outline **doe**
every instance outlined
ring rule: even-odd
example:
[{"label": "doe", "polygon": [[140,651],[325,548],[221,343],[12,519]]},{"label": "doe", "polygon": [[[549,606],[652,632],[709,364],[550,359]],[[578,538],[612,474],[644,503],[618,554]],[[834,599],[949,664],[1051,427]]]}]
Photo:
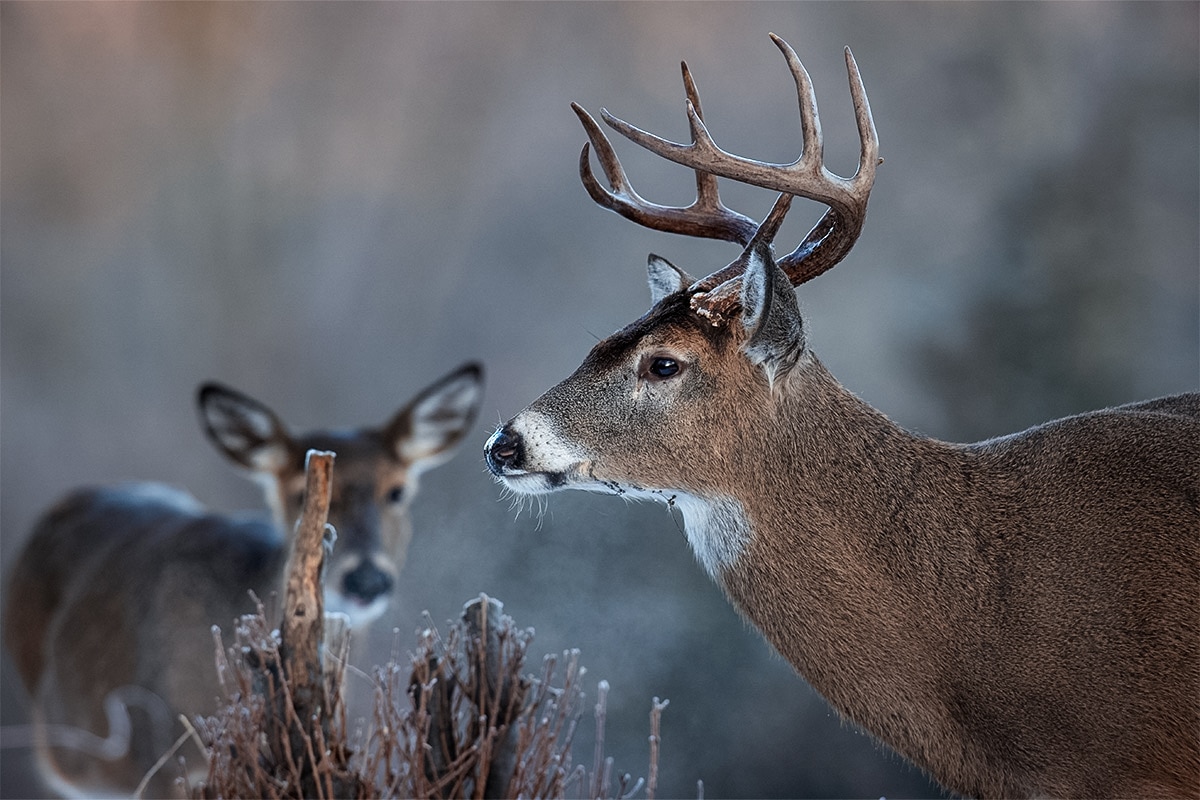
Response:
[{"label": "doe", "polygon": [[[336,452],[329,519],[338,534],[326,574],[326,611],[346,613],[351,626],[364,626],[385,611],[412,534],[409,510],[420,473],[447,460],[476,417],[482,392],[482,369],[470,362],[427,387],[381,427],[342,432],[319,431],[293,436],[273,410],[238,392],[211,382],[198,389],[198,404],[203,427],[217,449],[262,485],[274,519],[223,516],[206,510],[190,494],[168,486],[150,483],[76,490],[48,511],[37,525],[12,571],[4,612],[6,642],[31,697],[39,769],[47,784],[68,797],[132,792],[183,730],[176,718],[213,712],[219,694],[211,626],[226,626],[253,609],[250,591],[264,600],[282,590],[290,539],[303,507],[305,455],[311,449]],[[167,767],[147,784],[147,796],[175,795],[174,769]],[[61,746],[63,730],[88,746]]]}]

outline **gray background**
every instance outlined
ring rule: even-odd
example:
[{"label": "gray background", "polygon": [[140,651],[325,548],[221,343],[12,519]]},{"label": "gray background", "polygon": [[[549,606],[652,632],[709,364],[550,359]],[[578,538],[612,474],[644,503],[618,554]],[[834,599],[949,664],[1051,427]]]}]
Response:
[{"label": "gray background", "polygon": [[[269,403],[296,428],[381,422],[420,388],[468,358],[484,360],[489,382],[479,429],[452,463],[426,476],[415,513],[418,531],[395,605],[357,660],[364,667],[410,646],[423,609],[442,621],[482,590],[500,598],[520,625],[536,627],[535,655],[580,646],[590,679],[611,681],[608,745],[620,769],[645,774],[650,697],[671,698],[663,723],[661,795],[693,796],[699,778],[708,797],[902,796],[934,793],[917,772],[838,718],[737,615],[698,567],[666,510],[583,493],[553,496],[542,514],[514,512],[485,472],[479,449],[491,429],[571,371],[595,341],[645,311],[644,257],[654,250],[698,275],[736,256],[733,246],[652,233],[594,207],[578,183],[575,164],[584,136],[568,106],[572,99],[677,139],[687,136],[677,62],[687,59],[699,81],[712,134],[726,149],[768,160],[790,161],[799,151],[794,92],[784,62],[765,34],[774,30],[798,49],[818,88],[830,167],[847,174],[858,157],[841,50],[852,45],[866,81],[885,156],[863,238],[842,266],[799,291],[815,350],[843,383],[905,426],[940,438],[970,440],[1004,433],[1063,414],[1198,386],[1198,7],[1195,3],[923,4],[826,3],[0,4],[0,295],[0,528],[6,569],[39,511],[79,483],[151,478],[183,486],[217,509],[256,508],[258,495],[204,443],[191,404],[199,381],[221,379]],[[691,174],[620,147],[636,187],[660,203],[690,200]],[[4,749],[0,795],[29,796],[26,749]],[[5,661],[1,710],[6,727],[24,722],[25,702]],[[770,207],[770,193],[728,187],[727,200],[756,217]],[[798,202],[780,240],[796,241],[821,209]],[[592,760],[585,734],[577,758]]]}]

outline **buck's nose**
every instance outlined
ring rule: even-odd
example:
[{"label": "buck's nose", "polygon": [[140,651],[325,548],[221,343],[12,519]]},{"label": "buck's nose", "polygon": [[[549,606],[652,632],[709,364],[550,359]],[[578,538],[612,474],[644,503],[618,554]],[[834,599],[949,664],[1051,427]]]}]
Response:
[{"label": "buck's nose", "polygon": [[511,431],[507,426],[496,431],[485,445],[485,458],[488,466],[493,475],[500,476],[505,472],[517,469],[523,458],[524,447],[519,433]]},{"label": "buck's nose", "polygon": [[393,585],[393,580],[391,575],[381,569],[369,560],[363,560],[357,567],[345,575],[342,584],[343,594],[348,597],[355,598],[364,604],[369,604],[377,598],[390,593]]}]

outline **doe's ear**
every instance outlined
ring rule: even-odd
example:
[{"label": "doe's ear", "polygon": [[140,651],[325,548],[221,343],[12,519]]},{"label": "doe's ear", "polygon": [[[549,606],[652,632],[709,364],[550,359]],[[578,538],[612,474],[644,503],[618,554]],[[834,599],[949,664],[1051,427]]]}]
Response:
[{"label": "doe's ear", "polygon": [[480,364],[471,361],[424,389],[404,408],[397,413],[384,429],[385,440],[393,449],[402,461],[421,470],[436,466],[448,459],[476,419],[482,397],[483,383],[483,370]]},{"label": "doe's ear", "polygon": [[655,254],[650,254],[648,258],[648,281],[651,293],[652,306],[656,304],[666,297],[692,285],[695,281],[691,276],[667,260]]},{"label": "doe's ear", "polygon": [[751,361],[763,367],[772,382],[791,368],[804,350],[805,340],[801,316],[792,283],[777,265],[767,244],[751,247],[742,255],[746,262],[741,286],[742,323],[746,336],[743,350]]},{"label": "doe's ear", "polygon": [[273,473],[280,471],[288,463],[293,446],[293,442],[283,423],[270,408],[248,396],[215,382],[204,383],[198,390],[197,402],[204,431],[220,452],[236,464],[256,472]]}]

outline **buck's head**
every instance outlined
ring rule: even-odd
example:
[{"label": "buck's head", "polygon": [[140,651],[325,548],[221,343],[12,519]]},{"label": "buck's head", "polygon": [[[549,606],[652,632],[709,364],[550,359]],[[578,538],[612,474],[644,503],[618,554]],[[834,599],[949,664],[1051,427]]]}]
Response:
[{"label": "buck's head", "polygon": [[743,281],[739,314],[717,324],[694,308],[693,280],[664,259],[651,255],[649,269],[654,305],[646,315],[596,345],[578,369],[495,433],[485,449],[489,467],[509,488],[522,493],[541,493],[567,487],[624,493],[641,491],[701,494],[731,456],[729,437],[752,433],[749,414],[768,413],[768,404],[754,398],[770,396],[772,384],[784,379],[804,354],[803,328],[793,293],[766,246],[747,251],[748,270]]},{"label": "buck's head", "polygon": [[382,426],[342,432],[319,431],[293,436],[276,414],[262,403],[221,385],[210,382],[199,389],[198,402],[203,428],[218,450],[260,483],[279,529],[290,537],[304,506],[305,456],[310,449],[335,452],[329,520],[338,535],[327,571],[326,610],[347,613],[353,626],[371,621],[385,610],[412,535],[410,509],[420,474],[448,459],[475,419],[482,393],[482,371],[478,364],[467,364],[426,388]]},{"label": "buck's head", "polygon": [[[877,140],[857,66],[847,49],[846,59],[862,147],[858,172],[849,180],[834,175],[823,167],[820,128],[810,79],[789,45],[772,36],[787,60],[799,93],[804,145],[801,158],[791,165],[766,164],[726,153],[714,144],[703,124],[698,94],[685,64],[683,71],[693,143],[670,143],[602,112],[608,125],[648,150],[696,170],[698,200],[683,209],[647,203],[632,189],[607,138],[589,114],[575,105],[612,189],[604,187],[592,173],[588,144],[580,157],[581,179],[596,203],[658,230],[737,242],[745,247],[739,259],[699,281],[658,256],[649,257],[649,277],[653,306],[646,315],[597,344],[575,372],[494,433],[484,451],[490,470],[505,485],[517,493],[543,493],[569,487],[661,498],[681,505],[693,545],[699,544],[692,528],[710,526],[714,517],[737,515],[735,483],[762,479],[752,464],[778,435],[777,403],[789,393],[788,382],[801,379],[809,355],[793,287],[831,268],[848,252],[860,232],[879,154]],[[776,261],[770,246],[794,195],[818,200],[830,208],[795,251]],[[724,206],[717,193],[717,176],[783,192],[762,225]],[[697,550],[710,569],[720,566],[724,555]]]}]

